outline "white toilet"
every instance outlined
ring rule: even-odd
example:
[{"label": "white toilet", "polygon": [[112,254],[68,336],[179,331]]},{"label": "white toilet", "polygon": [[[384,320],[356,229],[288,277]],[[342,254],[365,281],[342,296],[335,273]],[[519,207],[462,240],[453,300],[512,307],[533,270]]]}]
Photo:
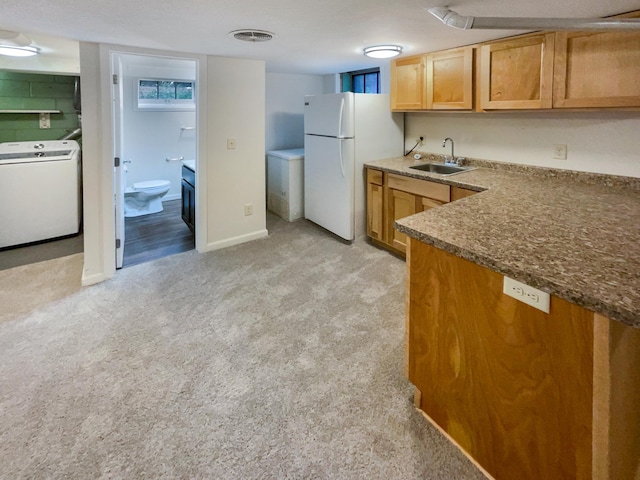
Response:
[{"label": "white toilet", "polygon": [[170,190],[171,185],[170,181],[164,180],[153,180],[149,181],[135,183],[131,186],[125,189],[124,200],[124,207],[125,217],[134,217],[161,212],[163,209],[161,198]]}]

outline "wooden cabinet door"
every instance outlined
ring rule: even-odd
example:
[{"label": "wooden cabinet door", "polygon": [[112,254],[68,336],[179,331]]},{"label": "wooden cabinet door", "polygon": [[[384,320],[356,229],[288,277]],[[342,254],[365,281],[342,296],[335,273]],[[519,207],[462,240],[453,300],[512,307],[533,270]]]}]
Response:
[{"label": "wooden cabinet door", "polygon": [[429,210],[429,209],[437,207],[445,204],[446,202],[424,197],[417,197],[417,211],[420,212]]},{"label": "wooden cabinet door", "polygon": [[480,102],[482,109],[539,109],[552,107],[553,56],[554,52],[554,33],[547,33],[514,38],[481,46]]},{"label": "wooden cabinet door", "polygon": [[426,105],[425,75],[426,71],[425,64],[425,55],[409,57],[396,60],[391,62],[390,79],[391,77],[390,88],[391,110],[403,111],[408,110],[418,110],[425,109]]},{"label": "wooden cabinet door", "polygon": [[181,192],[182,202],[181,215],[183,220],[192,232],[195,232],[195,188],[189,184],[186,180],[182,179],[181,184]]},{"label": "wooden cabinet door", "polygon": [[555,40],[554,88],[553,108],[592,107],[633,107],[640,106],[640,32],[609,31],[611,32],[557,32]]},{"label": "wooden cabinet door", "polygon": [[453,186],[451,188],[451,200],[452,202],[478,193],[480,193],[475,191],[459,187]]},{"label": "wooden cabinet door", "polygon": [[367,169],[367,235],[371,238],[379,241],[384,242],[384,219],[383,196],[384,190],[382,182],[382,172],[374,170]]},{"label": "wooden cabinet door", "polygon": [[406,235],[396,230],[393,226],[395,220],[413,215],[417,213],[416,200],[416,196],[409,193],[392,189],[387,189],[387,241],[390,246],[404,253],[406,252]]},{"label": "wooden cabinet door", "polygon": [[473,106],[473,59],[474,51],[472,46],[458,49],[428,54],[426,58],[427,75],[426,80],[426,108],[436,110],[471,110]]}]

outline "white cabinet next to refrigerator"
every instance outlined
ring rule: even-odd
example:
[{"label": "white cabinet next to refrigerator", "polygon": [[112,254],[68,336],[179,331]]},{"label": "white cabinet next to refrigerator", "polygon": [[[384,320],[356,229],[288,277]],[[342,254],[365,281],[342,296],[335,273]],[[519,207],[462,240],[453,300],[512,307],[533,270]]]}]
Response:
[{"label": "white cabinet next to refrigerator", "polygon": [[304,157],[304,148],[296,149],[267,151],[267,209],[288,221],[293,221],[304,217],[303,165]]}]

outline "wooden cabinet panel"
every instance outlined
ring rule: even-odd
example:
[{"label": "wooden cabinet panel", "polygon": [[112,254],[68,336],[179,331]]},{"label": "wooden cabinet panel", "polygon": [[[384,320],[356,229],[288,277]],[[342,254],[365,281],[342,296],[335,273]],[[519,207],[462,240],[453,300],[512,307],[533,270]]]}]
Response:
[{"label": "wooden cabinet panel", "polygon": [[387,222],[387,242],[394,248],[404,253],[406,250],[406,235],[396,230],[393,226],[395,220],[407,217],[417,213],[416,196],[410,193],[396,190],[389,188],[387,191],[387,209],[386,214]]},{"label": "wooden cabinet panel", "polygon": [[410,177],[388,173],[388,184],[389,188],[399,190],[421,196],[432,198],[444,202],[448,202],[450,199],[450,188],[448,185]]},{"label": "wooden cabinet panel", "polygon": [[367,233],[368,237],[401,254],[406,252],[406,235],[396,230],[393,225],[396,220],[442,205],[449,202],[451,188],[447,185],[391,173],[385,173],[368,167],[366,172],[367,184]]},{"label": "wooden cabinet panel", "polygon": [[551,314],[546,314],[503,294],[501,275],[413,239],[410,244],[408,317],[409,378],[421,392],[420,408],[497,479],[591,479],[592,469],[593,313],[556,297],[551,298]]},{"label": "wooden cabinet panel", "polygon": [[446,202],[441,201],[423,197],[418,197],[418,201],[417,210],[419,212],[426,211],[432,208],[434,208],[445,204]]},{"label": "wooden cabinet panel", "polygon": [[195,188],[191,185],[183,178],[181,182],[181,197],[182,201],[181,214],[182,219],[192,232],[195,232]]},{"label": "wooden cabinet panel", "polygon": [[436,110],[471,110],[473,106],[473,59],[474,51],[472,46],[463,48],[428,54],[426,58],[427,75],[426,80],[427,91],[426,98],[426,108]]},{"label": "wooden cabinet panel", "polygon": [[479,192],[459,187],[453,186],[451,188],[451,200],[452,202],[457,200],[471,196],[475,194],[480,193]]},{"label": "wooden cabinet panel", "polygon": [[383,185],[383,172],[378,170],[367,168],[367,181],[368,183],[372,183],[378,185]]},{"label": "wooden cabinet panel", "polygon": [[367,183],[367,235],[371,238],[379,241],[384,242],[384,221],[383,186],[372,183]]},{"label": "wooden cabinet panel", "polygon": [[627,32],[613,31],[611,32],[557,32],[555,40],[554,88],[553,108],[598,107],[635,107],[640,105],[640,32]]},{"label": "wooden cabinet panel", "polygon": [[419,110],[424,109],[426,105],[425,76],[426,71],[425,64],[425,55],[410,57],[395,60],[391,62],[390,81],[390,92],[391,109],[400,111],[411,110]]},{"label": "wooden cabinet panel", "polygon": [[552,107],[553,59],[554,45],[554,34],[550,33],[514,38],[481,46],[480,79],[481,88],[480,101],[482,109],[536,109]]}]

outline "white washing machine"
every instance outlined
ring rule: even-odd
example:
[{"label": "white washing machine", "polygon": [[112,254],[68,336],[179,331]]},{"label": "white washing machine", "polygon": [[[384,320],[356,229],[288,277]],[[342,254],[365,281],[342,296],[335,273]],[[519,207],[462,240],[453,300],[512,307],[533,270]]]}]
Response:
[{"label": "white washing machine", "polygon": [[0,249],[79,233],[81,218],[81,164],[80,147],[75,140],[57,140],[55,141],[23,142],[10,142],[0,143]]}]

